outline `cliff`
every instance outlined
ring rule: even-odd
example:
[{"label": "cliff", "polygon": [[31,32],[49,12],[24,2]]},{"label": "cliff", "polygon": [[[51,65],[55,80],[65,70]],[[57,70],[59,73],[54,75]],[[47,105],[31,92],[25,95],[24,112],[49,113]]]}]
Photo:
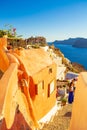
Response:
[{"label": "cliff", "polygon": [[53,45],[49,47],[52,48],[54,52],[55,53],[59,56],[62,57],[62,62],[66,67],[67,68],[66,71],[70,71],[78,73],[84,71],[86,71],[84,67],[85,66],[80,65],[82,64],[74,63],[68,60],[60,50],[60,49],[54,47],[54,45]]}]

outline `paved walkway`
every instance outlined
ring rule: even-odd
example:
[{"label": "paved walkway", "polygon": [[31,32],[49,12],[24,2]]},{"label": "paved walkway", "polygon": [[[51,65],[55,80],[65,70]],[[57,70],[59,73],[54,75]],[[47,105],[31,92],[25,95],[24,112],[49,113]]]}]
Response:
[{"label": "paved walkway", "polygon": [[72,104],[68,104],[64,106],[59,110],[57,112],[55,115],[47,125],[47,123],[45,124],[44,125],[42,129],[40,130],[68,130],[70,124],[71,114],[72,108]]}]

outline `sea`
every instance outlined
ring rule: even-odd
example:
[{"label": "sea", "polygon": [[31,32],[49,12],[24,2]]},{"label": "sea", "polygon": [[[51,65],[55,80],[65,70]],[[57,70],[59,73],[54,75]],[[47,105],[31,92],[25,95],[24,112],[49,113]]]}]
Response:
[{"label": "sea", "polygon": [[66,45],[58,44],[53,45],[57,48],[59,48],[62,53],[63,53],[66,58],[67,58],[72,62],[76,62],[84,66],[84,67],[87,71],[87,48],[76,48],[71,46],[73,45]]}]

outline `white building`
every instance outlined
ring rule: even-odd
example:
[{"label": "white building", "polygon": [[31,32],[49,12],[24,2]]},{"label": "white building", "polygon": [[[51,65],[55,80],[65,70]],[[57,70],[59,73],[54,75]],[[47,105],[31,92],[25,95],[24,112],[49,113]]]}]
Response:
[{"label": "white building", "polygon": [[48,52],[53,61],[57,64],[57,70],[56,79],[63,80],[65,79],[65,72],[66,68],[64,64],[62,64],[62,57],[56,55],[53,51],[53,49],[49,49],[49,46],[44,46],[46,47],[40,47],[43,49]]}]

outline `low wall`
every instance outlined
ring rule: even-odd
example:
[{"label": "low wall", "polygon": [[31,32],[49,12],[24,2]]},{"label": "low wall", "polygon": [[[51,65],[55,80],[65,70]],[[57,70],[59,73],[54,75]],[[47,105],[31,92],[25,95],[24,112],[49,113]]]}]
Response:
[{"label": "low wall", "polygon": [[7,47],[7,38],[0,38],[0,48],[5,47]]},{"label": "low wall", "polygon": [[70,124],[70,126],[69,130],[87,130],[87,72],[84,72],[80,73],[76,86],[76,88],[74,102],[72,110],[72,116]]}]

